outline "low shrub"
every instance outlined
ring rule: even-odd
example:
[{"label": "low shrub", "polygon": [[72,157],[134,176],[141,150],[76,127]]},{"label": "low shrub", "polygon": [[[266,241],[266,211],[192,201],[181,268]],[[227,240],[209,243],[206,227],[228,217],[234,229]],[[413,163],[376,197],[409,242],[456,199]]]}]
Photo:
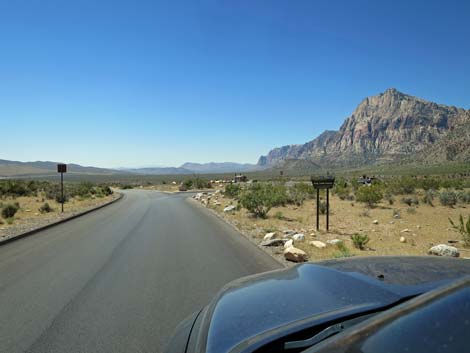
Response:
[{"label": "low shrub", "polygon": [[454,191],[450,190],[446,190],[441,192],[439,198],[440,202],[443,206],[447,206],[452,207],[457,204],[457,195]]},{"label": "low shrub", "polygon": [[53,209],[48,203],[44,203],[39,209],[39,212],[42,213],[48,213],[53,211]]},{"label": "low shrub", "polygon": [[227,184],[225,187],[224,195],[231,198],[238,198],[239,195],[241,191],[241,189],[240,185],[233,183],[229,183],[231,184]]},{"label": "low shrub", "polygon": [[469,204],[470,202],[470,191],[462,191],[458,193],[458,198],[462,203]]},{"label": "low shrub", "polygon": [[370,240],[371,239],[367,236],[369,235],[356,233],[350,237],[353,243],[354,247],[355,247],[360,250],[364,250],[365,249],[367,244]]},{"label": "low shrub", "polygon": [[401,202],[409,206],[415,205],[419,205],[419,201],[417,197],[413,196],[415,197],[405,197],[401,199]]},{"label": "low shrub", "polygon": [[426,191],[425,194],[422,199],[423,203],[427,204],[431,206],[434,206],[433,202],[435,195],[435,191],[432,189],[430,189]]},{"label": "low shrub", "polygon": [[8,219],[14,217],[18,210],[19,210],[19,206],[16,204],[6,204],[8,205],[4,206],[1,212],[3,218]]},{"label": "low shrub", "polygon": [[406,209],[407,213],[412,214],[416,214],[417,212],[415,208],[413,207],[409,207]]},{"label": "low shrub", "polygon": [[334,257],[337,258],[341,258],[353,256],[350,253],[349,248],[343,243],[345,242],[338,242],[336,246],[338,250],[338,252],[334,253]]},{"label": "low shrub", "polygon": [[273,185],[269,183],[256,183],[243,191],[240,196],[240,204],[257,217],[266,218],[267,214],[272,207],[285,205],[288,199],[285,187],[281,185]]},{"label": "low shrub", "polygon": [[375,185],[371,185],[373,186],[364,186],[359,188],[356,193],[356,201],[361,202],[366,204],[370,207],[374,207],[378,202],[380,202],[383,197],[383,195],[381,191],[379,186]]}]

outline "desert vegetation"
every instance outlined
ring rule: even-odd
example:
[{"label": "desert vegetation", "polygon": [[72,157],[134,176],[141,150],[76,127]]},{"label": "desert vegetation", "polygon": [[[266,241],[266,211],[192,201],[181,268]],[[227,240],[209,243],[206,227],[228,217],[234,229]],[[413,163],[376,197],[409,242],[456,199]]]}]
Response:
[{"label": "desert vegetation", "polygon": [[[470,257],[470,220],[460,215],[470,203],[470,180],[465,178],[452,178],[445,176],[390,176],[379,178],[374,178],[370,184],[362,184],[357,177],[342,177],[337,179],[330,196],[330,232],[324,231],[324,218],[320,218],[321,228],[317,231],[315,225],[315,191],[310,183],[302,180],[285,180],[278,178],[256,182],[226,184],[214,198],[207,197],[205,204],[217,211],[241,230],[260,242],[266,233],[275,233],[276,237],[283,238],[288,231],[301,234],[294,242],[295,246],[305,252],[312,261],[336,257],[372,255],[425,255],[432,246],[440,244],[457,247],[463,257]],[[326,208],[326,199],[324,190],[320,190],[320,213],[324,215]]]}]

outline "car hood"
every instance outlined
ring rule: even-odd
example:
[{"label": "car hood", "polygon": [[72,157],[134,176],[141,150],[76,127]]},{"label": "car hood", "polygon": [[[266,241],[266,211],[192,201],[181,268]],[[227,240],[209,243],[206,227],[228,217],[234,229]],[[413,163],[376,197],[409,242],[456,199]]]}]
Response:
[{"label": "car hood", "polygon": [[303,264],[284,271],[276,271],[235,281],[226,286],[205,312],[203,320],[208,324],[204,350],[209,353],[230,351],[236,347],[241,348],[253,344],[252,338],[264,332],[267,337],[281,327],[286,328],[289,324],[295,326],[311,319],[332,318],[376,309],[399,302],[405,298],[419,294],[429,289],[429,286],[404,286],[388,284],[357,273],[348,273],[325,267],[311,264]]}]

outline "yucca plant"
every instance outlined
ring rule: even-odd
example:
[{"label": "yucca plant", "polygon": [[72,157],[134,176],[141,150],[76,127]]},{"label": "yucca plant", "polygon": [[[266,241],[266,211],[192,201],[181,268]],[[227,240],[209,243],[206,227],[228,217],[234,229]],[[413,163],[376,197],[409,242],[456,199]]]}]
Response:
[{"label": "yucca plant", "polygon": [[351,238],[353,242],[354,247],[358,248],[357,249],[363,250],[367,247],[366,246],[370,239],[367,234],[362,235],[362,234],[357,233],[353,235],[352,234]]},{"label": "yucca plant", "polygon": [[453,228],[459,231],[459,232],[462,236],[464,243],[466,247],[470,247],[470,214],[467,219],[466,221],[462,215],[460,215],[459,218],[459,223],[456,225],[449,217],[449,221]]}]

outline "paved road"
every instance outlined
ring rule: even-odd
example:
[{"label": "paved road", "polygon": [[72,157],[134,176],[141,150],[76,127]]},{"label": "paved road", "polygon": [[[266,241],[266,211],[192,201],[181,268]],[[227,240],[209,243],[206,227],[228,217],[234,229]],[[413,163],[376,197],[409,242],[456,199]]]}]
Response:
[{"label": "paved road", "polygon": [[184,194],[168,194],[137,190],[127,192],[121,201],[85,216],[0,247],[0,351],[5,352],[157,352],[162,350],[177,323],[188,315],[206,304],[221,286],[235,278],[280,267],[277,263],[213,215],[186,200]]}]

